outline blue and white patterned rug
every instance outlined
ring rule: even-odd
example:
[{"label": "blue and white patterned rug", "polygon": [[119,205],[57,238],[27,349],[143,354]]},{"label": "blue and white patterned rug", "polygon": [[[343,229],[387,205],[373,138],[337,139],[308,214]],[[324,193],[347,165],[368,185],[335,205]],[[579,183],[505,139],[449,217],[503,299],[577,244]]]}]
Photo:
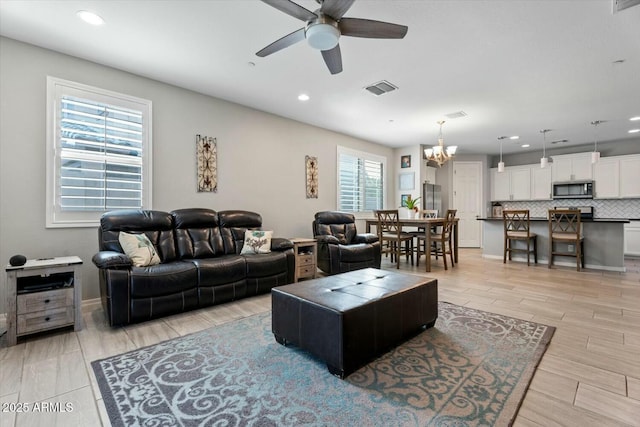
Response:
[{"label": "blue and white patterned rug", "polygon": [[512,423],[534,372],[554,332],[552,327],[446,303],[439,302],[439,319],[435,325],[342,380],[331,375],[323,363],[302,351],[276,343],[271,332],[271,313],[254,316],[92,363],[112,426],[459,426],[504,426]]}]

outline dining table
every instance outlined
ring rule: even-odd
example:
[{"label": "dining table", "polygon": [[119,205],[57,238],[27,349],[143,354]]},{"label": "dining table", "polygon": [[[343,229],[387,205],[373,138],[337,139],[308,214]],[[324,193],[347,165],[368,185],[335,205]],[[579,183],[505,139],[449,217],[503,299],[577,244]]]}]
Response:
[{"label": "dining table", "polygon": [[[431,228],[444,225],[445,221],[445,218],[398,218],[398,222],[401,227],[416,227],[424,229],[425,233],[426,248],[431,248]],[[454,261],[456,265],[458,262],[458,228],[459,218],[454,218],[454,223],[452,229],[453,251]],[[366,232],[371,233],[371,226],[377,226],[378,220],[375,218],[365,218],[365,224]],[[426,272],[431,272],[431,257],[428,251],[429,256],[426,256]]]}]

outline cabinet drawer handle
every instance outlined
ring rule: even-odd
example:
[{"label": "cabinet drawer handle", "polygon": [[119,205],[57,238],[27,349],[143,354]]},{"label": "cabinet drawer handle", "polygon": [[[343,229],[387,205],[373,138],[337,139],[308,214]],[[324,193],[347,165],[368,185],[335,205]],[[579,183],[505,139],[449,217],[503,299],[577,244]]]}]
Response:
[{"label": "cabinet drawer handle", "polygon": [[50,317],[46,317],[45,320],[46,321],[48,322],[50,319]]},{"label": "cabinet drawer handle", "polygon": [[50,301],[50,299],[46,299],[45,301],[44,299],[44,303],[49,303]]}]

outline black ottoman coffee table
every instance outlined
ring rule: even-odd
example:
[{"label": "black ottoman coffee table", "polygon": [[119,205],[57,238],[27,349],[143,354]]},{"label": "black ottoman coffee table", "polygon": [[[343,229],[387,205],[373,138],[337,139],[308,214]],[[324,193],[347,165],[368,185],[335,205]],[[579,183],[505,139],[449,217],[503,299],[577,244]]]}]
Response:
[{"label": "black ottoman coffee table", "polygon": [[330,372],[342,379],[365,364],[421,331],[434,325],[438,314],[437,280],[423,277],[369,268],[313,280],[272,288],[272,330],[277,341],[284,345],[292,344],[325,361]]}]

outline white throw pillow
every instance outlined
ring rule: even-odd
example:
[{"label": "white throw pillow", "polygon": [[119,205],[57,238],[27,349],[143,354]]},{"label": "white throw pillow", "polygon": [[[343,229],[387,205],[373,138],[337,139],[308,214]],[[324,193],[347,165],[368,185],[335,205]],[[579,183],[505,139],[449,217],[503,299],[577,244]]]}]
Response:
[{"label": "white throw pillow", "polygon": [[263,254],[270,253],[271,241],[273,231],[249,230],[245,231],[244,243],[241,254]]},{"label": "white throw pillow", "polygon": [[152,243],[145,234],[131,234],[133,233],[119,232],[119,242],[125,253],[132,261],[135,266],[141,267],[159,264],[160,263],[160,259]]}]

